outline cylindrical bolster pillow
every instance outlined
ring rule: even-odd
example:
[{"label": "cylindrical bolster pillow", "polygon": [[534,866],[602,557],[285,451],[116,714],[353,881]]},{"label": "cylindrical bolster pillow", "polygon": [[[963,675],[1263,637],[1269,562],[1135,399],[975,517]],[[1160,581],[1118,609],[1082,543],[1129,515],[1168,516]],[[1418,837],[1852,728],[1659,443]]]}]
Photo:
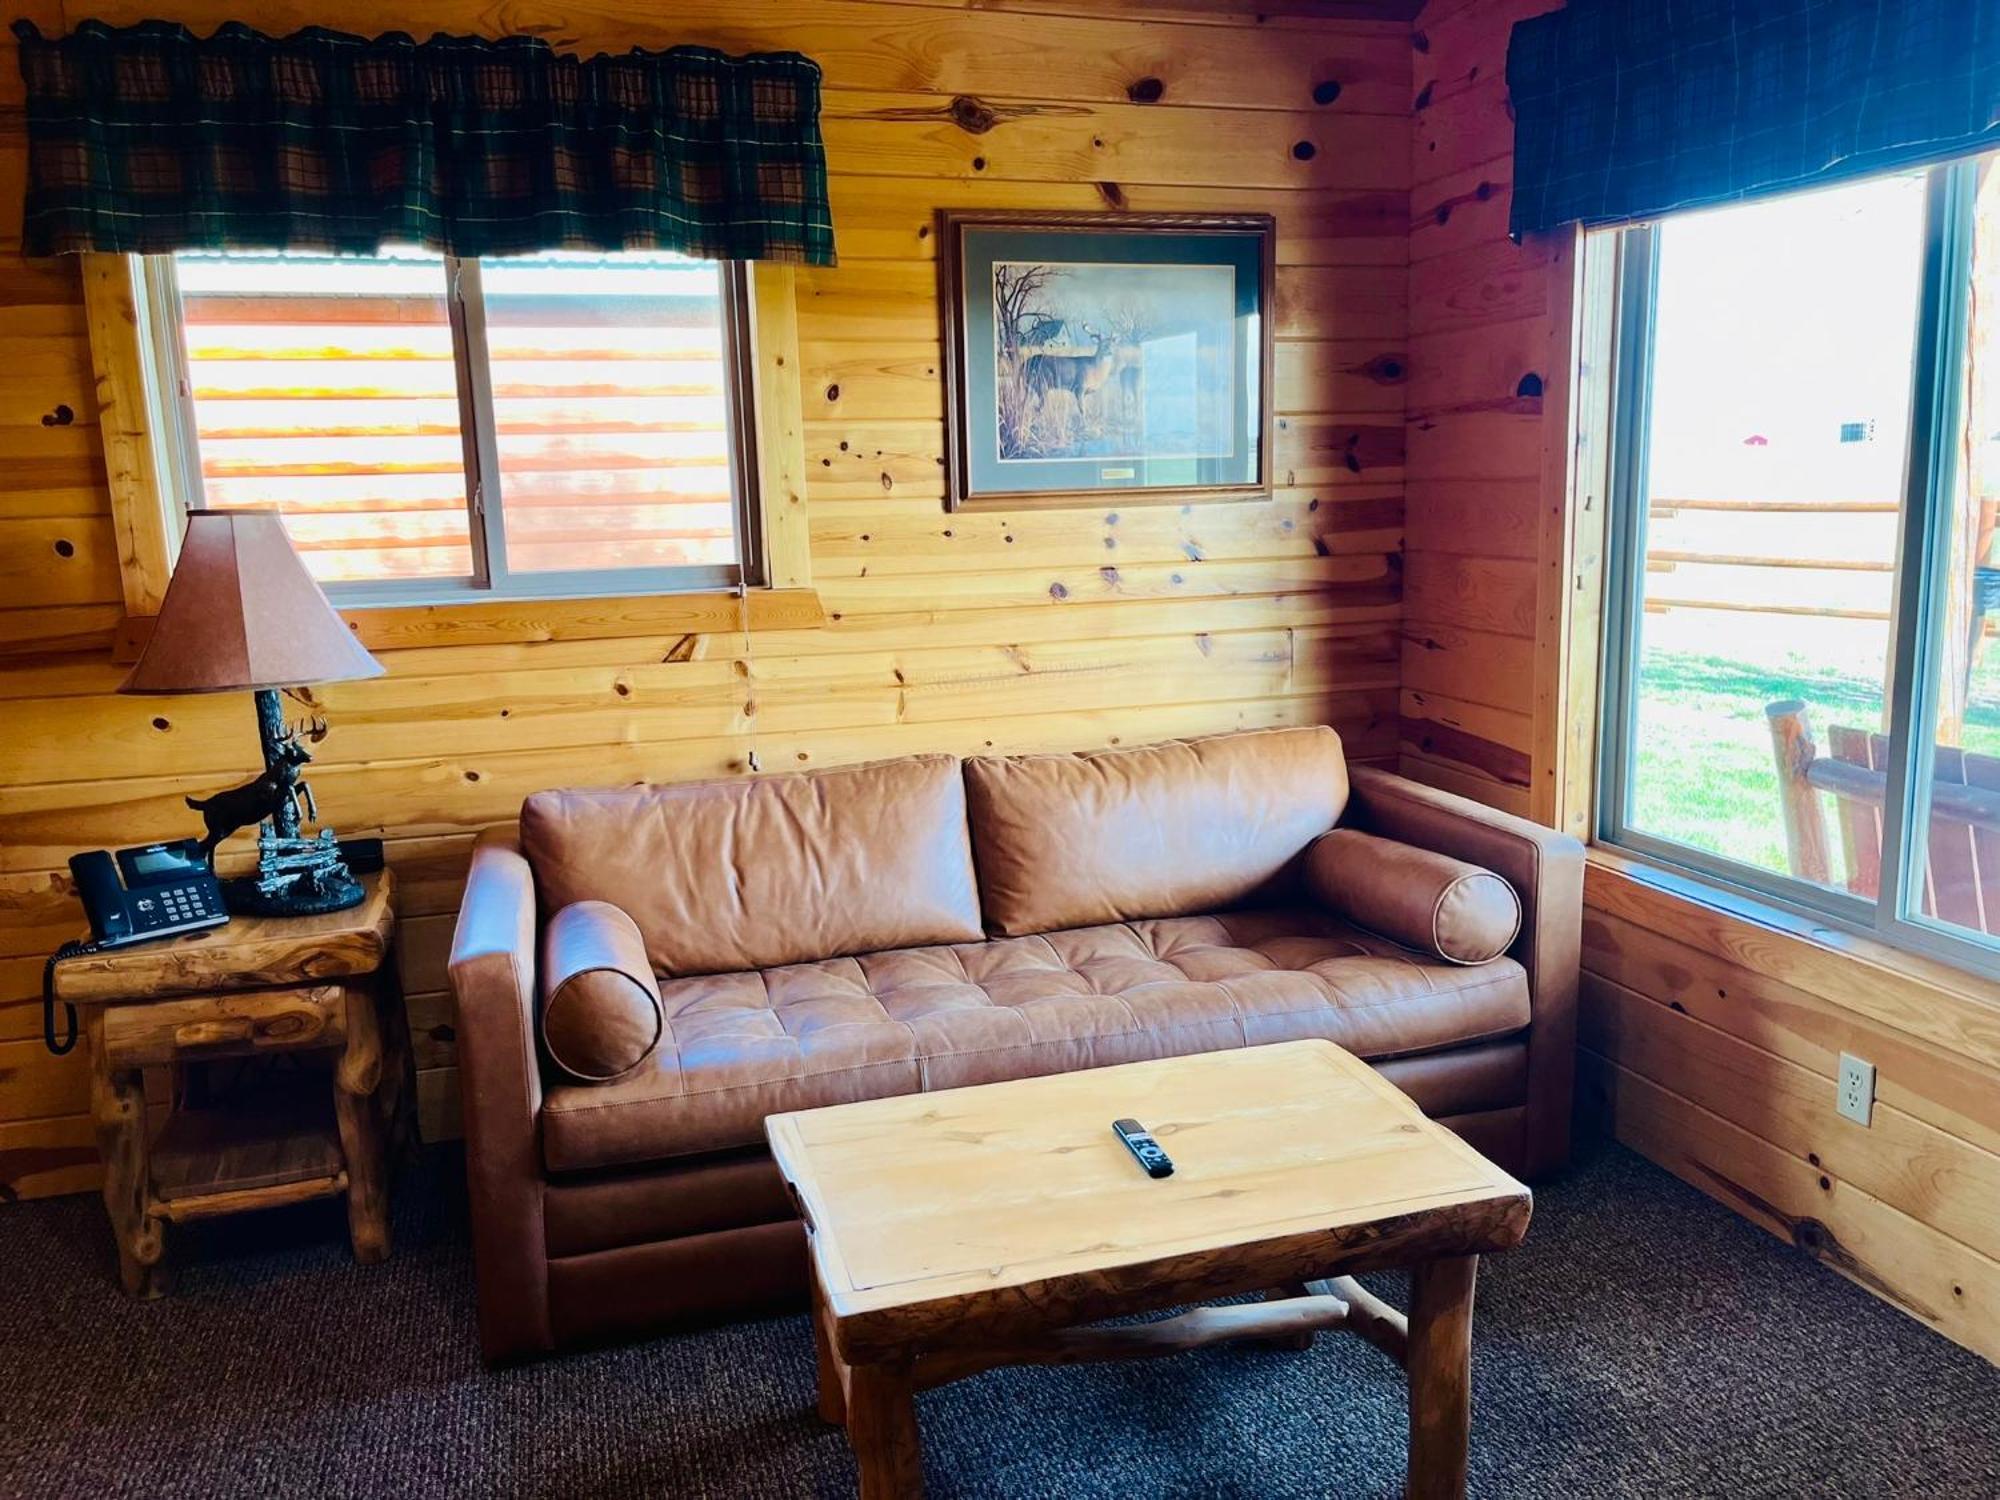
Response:
[{"label": "cylindrical bolster pillow", "polygon": [[543,993],[541,1032],[544,1049],[553,1066],[577,1081],[591,1083],[611,1081],[639,1067],[659,1045],[665,1026],[659,987],[647,958],[644,940],[635,922],[624,910],[608,902],[587,899],[559,909],[547,925],[542,941]]},{"label": "cylindrical bolster pillow", "polygon": [[1320,902],[1358,925],[1411,949],[1429,952],[1456,964],[1479,964],[1500,956],[1513,944],[1523,918],[1518,895],[1505,879],[1481,867],[1417,847],[1349,829],[1337,829],[1320,837],[1309,849],[1304,867],[1307,887]]}]

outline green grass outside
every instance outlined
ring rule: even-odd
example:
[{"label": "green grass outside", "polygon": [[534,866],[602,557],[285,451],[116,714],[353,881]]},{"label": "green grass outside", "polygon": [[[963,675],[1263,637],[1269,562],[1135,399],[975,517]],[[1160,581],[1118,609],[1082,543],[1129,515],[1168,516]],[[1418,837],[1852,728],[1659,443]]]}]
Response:
[{"label": "green grass outside", "polygon": [[[1742,662],[1705,654],[1647,649],[1641,657],[1632,824],[1637,829],[1777,872],[1787,872],[1776,773],[1765,710],[1768,703],[1792,697],[1803,701],[1823,754],[1830,726],[1873,728],[1881,724],[1884,693],[1881,677],[1805,667]],[[1974,678],[1962,742],[1965,749],[2000,757],[2000,651],[1989,651]],[[1838,860],[1839,839],[1830,824],[1829,844]],[[1832,799],[1821,798],[1830,814]]]}]

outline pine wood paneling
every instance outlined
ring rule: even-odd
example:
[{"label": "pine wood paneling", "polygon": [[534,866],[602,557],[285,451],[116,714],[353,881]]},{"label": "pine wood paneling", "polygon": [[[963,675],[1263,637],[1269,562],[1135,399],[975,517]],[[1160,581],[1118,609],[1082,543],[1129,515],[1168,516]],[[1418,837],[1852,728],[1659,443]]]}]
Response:
[{"label": "pine wood paneling", "polygon": [[1853,1186],[1695,1104],[1641,1074],[1586,1049],[1580,1056],[1579,1083],[1589,1102],[1614,1125],[1619,1139],[1763,1228],[1942,1333],[1994,1360],[2000,1357],[2000,1265]]},{"label": "pine wood paneling", "polygon": [[[1806,923],[1756,923],[1605,854],[1587,872],[1581,1024],[1586,1102],[1619,1138],[1726,1204],[1961,1343],[2000,1360],[2000,986]],[[1839,1055],[1845,1051],[1876,1064],[1877,1096],[1872,1124],[1860,1127],[1834,1109]]]},{"label": "pine wood paneling", "polygon": [[[691,0],[667,9],[614,0],[580,12],[534,0],[505,14],[462,0],[335,17],[303,0],[281,0],[252,18],[261,27],[533,32],[580,51],[700,41],[735,51],[796,47],[821,61],[840,266],[796,275],[806,530],[825,626],[739,631],[733,621],[633,619],[619,639],[532,639],[560,632],[496,628],[446,646],[420,636],[385,653],[387,678],[311,690],[330,727],[311,776],[325,815],[344,833],[382,833],[399,876],[404,981],[421,1063],[420,1105],[427,1133],[456,1132],[456,1080],[444,962],[471,839],[541,786],[743,773],[752,750],[767,771],[930,750],[1035,750],[1126,743],[1258,725],[1334,722],[1355,756],[1394,764],[1399,732],[1412,63],[1407,19],[1351,20],[1361,5],[1302,0],[1279,9],[1121,1]],[[941,506],[942,411],[933,213],[965,206],[1272,212],[1277,219],[1277,496],[1269,503],[946,515]],[[0,719],[0,1194],[77,1190],[93,1179],[78,1060],[45,1056],[35,1006],[41,956],[83,926],[62,866],[75,849],[181,834],[191,826],[182,799],[249,774],[257,754],[248,698],[121,699],[108,646],[123,614],[83,296],[75,264],[0,261]],[[24,148],[18,125],[0,138],[0,240],[16,246]],[[158,7],[119,0],[49,14],[47,25],[151,18]],[[201,31],[237,14],[206,2],[169,11]],[[0,100],[20,101],[14,48],[0,41]]]},{"label": "pine wood paneling", "polygon": [[[1517,247],[1506,235],[1512,132],[1506,109],[1504,63],[1512,22],[1550,8],[1547,0],[1434,0],[1417,17],[1418,49],[1414,75],[1410,225],[1405,660],[1417,698],[1406,698],[1402,770],[1501,805],[1524,806],[1545,817],[1555,733],[1538,726],[1537,684],[1555,665],[1536,640],[1542,619],[1550,538],[1544,486],[1555,341],[1564,334],[1553,242],[1534,238]],[[1463,697],[1487,712],[1443,714],[1434,695],[1452,684],[1484,683]]]}]

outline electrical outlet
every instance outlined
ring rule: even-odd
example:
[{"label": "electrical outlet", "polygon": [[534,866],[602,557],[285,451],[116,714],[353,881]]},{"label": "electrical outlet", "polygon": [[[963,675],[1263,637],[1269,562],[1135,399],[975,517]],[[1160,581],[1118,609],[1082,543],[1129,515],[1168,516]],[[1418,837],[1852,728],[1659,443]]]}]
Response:
[{"label": "electrical outlet", "polygon": [[1837,1112],[1863,1126],[1870,1126],[1875,1092],[1876,1069],[1872,1064],[1843,1052],[1839,1059],[1839,1075],[1837,1089]]}]

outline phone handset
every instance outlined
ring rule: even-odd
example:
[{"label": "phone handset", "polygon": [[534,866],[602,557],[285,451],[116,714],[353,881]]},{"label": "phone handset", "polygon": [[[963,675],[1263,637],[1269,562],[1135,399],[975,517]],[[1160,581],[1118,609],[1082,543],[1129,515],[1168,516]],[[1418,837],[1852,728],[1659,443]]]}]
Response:
[{"label": "phone handset", "polygon": [[60,1056],[74,1050],[78,1037],[78,1018],[74,1004],[61,1002],[65,1028],[59,1039],[56,1026],[55,969],[61,961],[90,953],[130,935],[133,921],[125,900],[126,894],[110,852],[101,850],[79,854],[70,860],[73,881],[92,928],[92,941],[73,940],[63,943],[45,963],[43,988],[44,1042],[50,1053]]},{"label": "phone handset", "polygon": [[114,944],[132,935],[133,918],[125,887],[119,876],[113,856],[109,851],[97,850],[76,855],[69,862],[77,894],[90,921],[94,941],[99,944]]}]

